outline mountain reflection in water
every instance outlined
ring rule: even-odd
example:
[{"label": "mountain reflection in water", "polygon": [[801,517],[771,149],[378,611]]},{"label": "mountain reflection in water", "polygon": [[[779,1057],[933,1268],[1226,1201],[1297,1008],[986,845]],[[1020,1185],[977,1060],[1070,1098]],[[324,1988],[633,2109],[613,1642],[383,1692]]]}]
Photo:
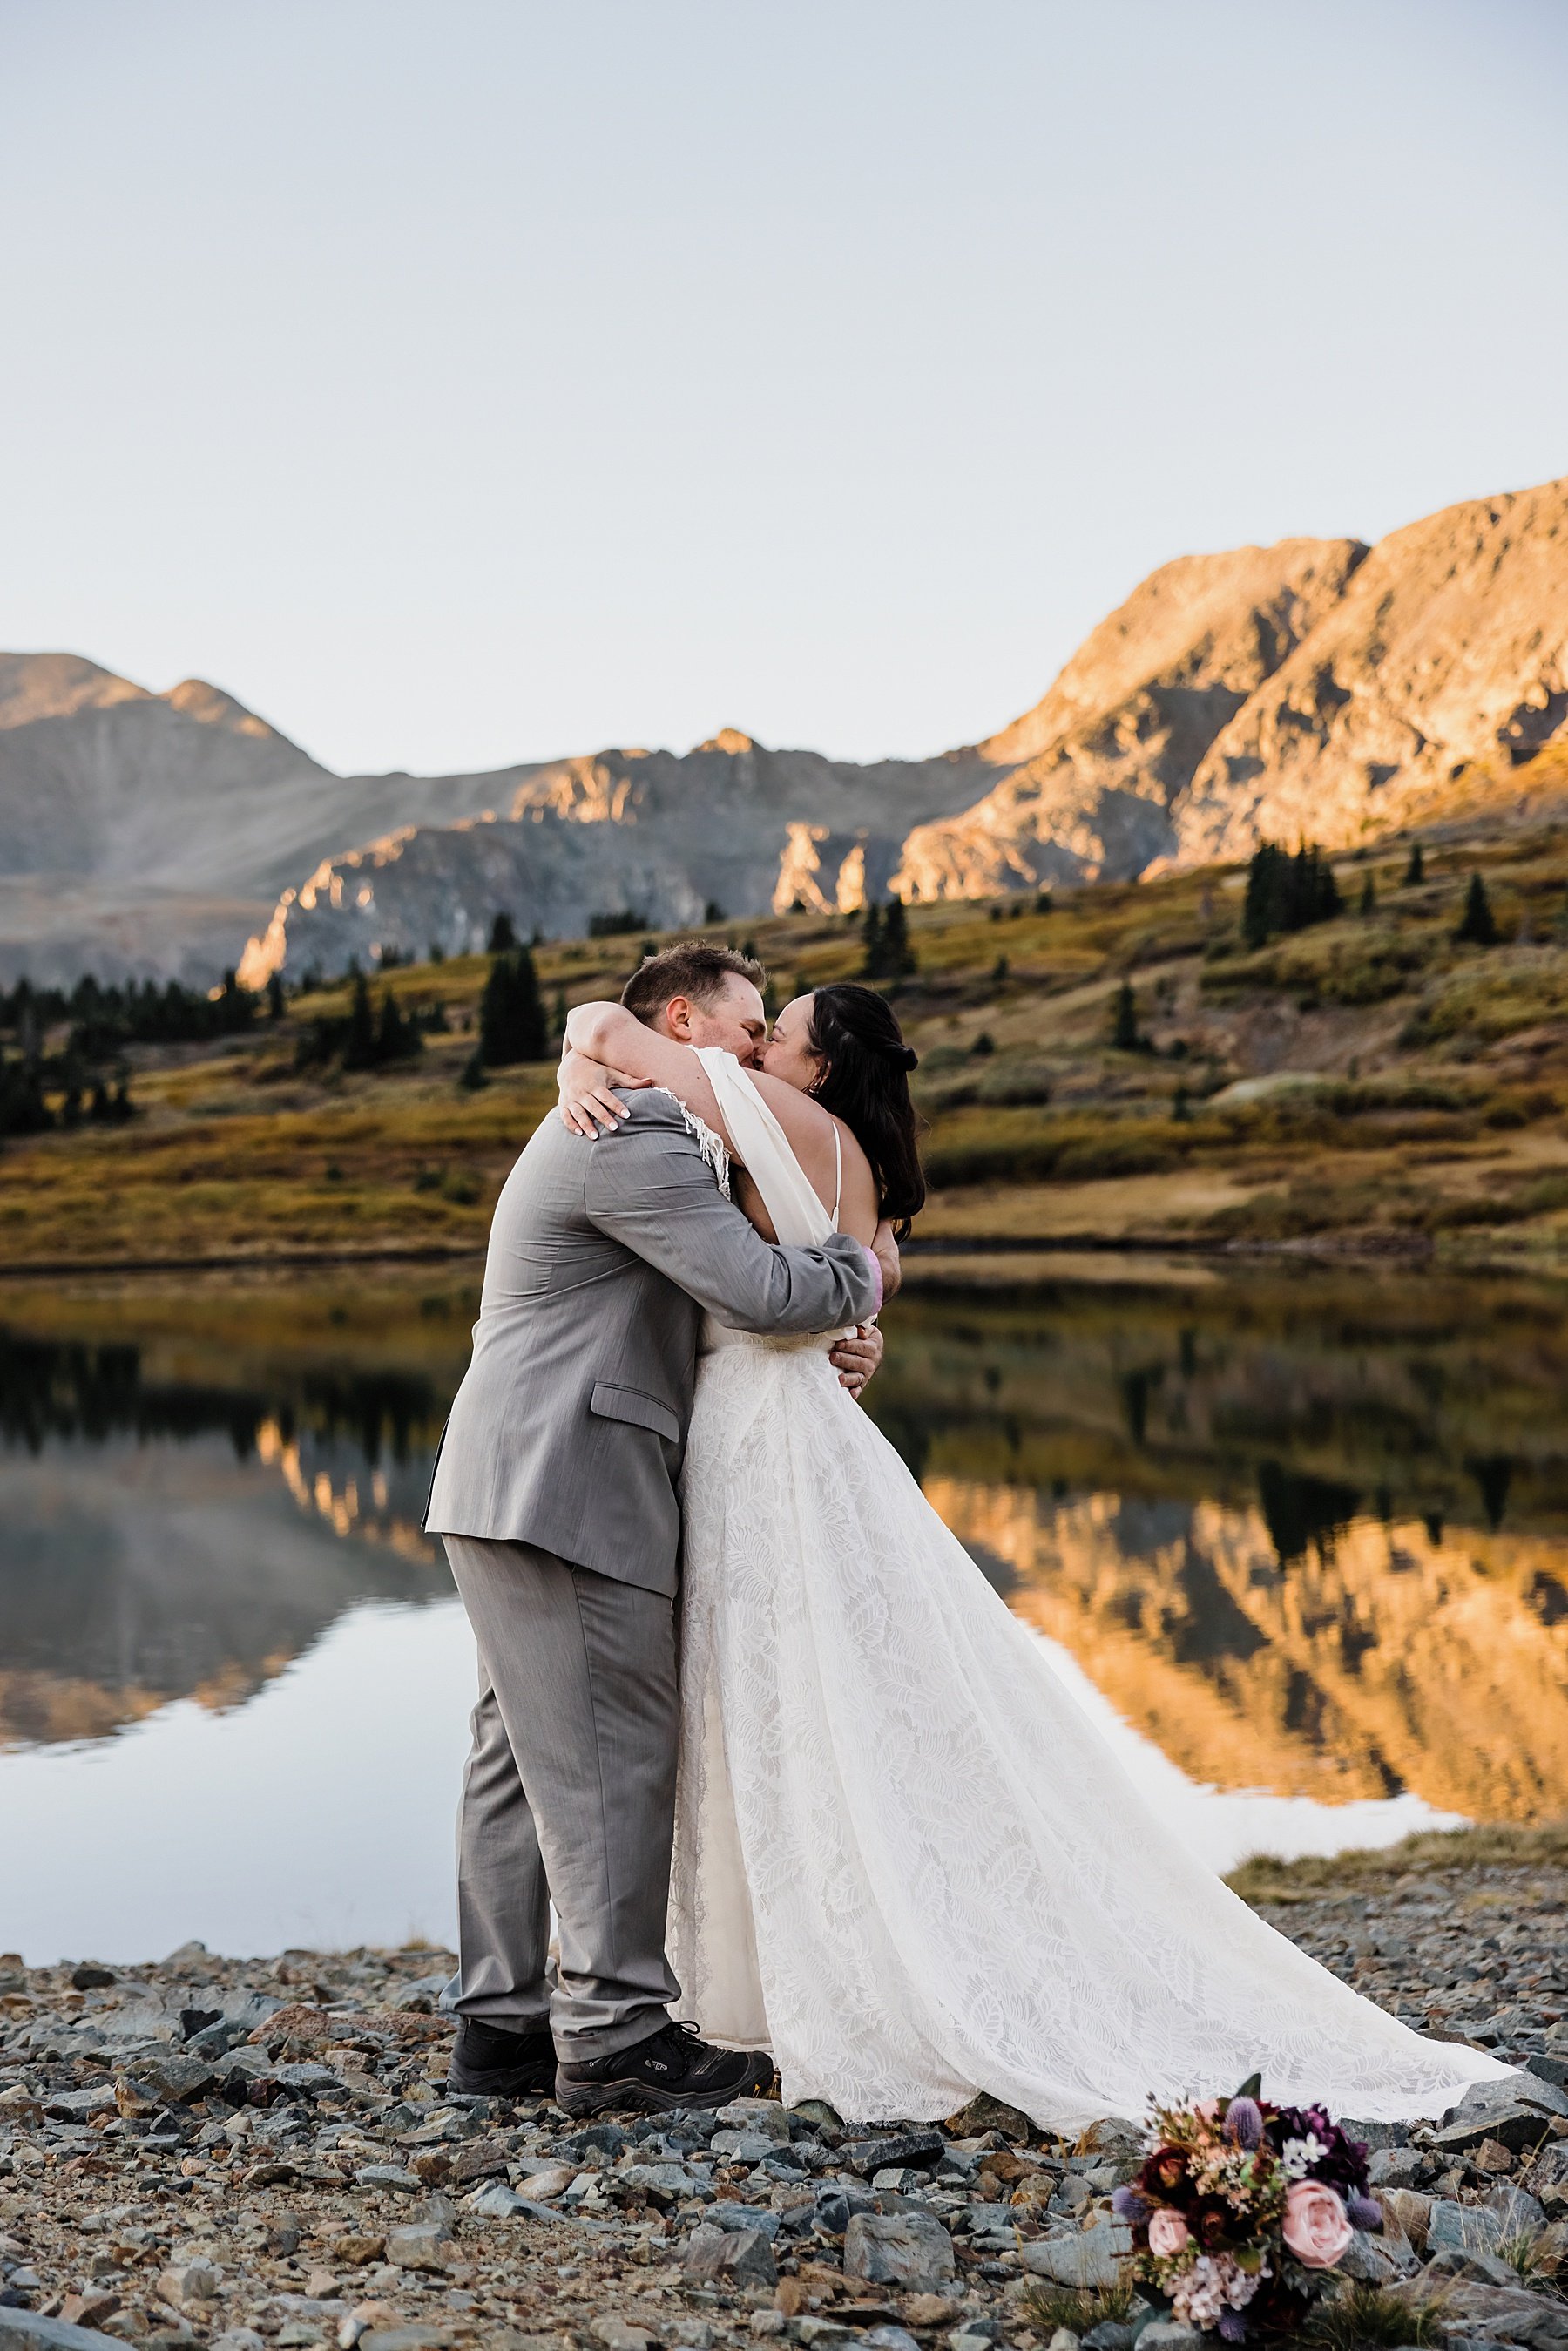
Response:
[{"label": "mountain reflection in water", "polygon": [[[1071,1656],[1116,1710],[1194,1782],[1339,1803],[1402,1793],[1474,1817],[1542,1818],[1568,1802],[1568,1459],[1560,1404],[1568,1370],[1568,1312],[1554,1291],[1378,1277],[1041,1284],[1029,1291],[910,1290],[889,1313],[889,1360],[868,1401],[936,1506],[1018,1613]],[[464,1357],[472,1299],[358,1290],[291,1312],[276,1287],[225,1296],[0,1297],[0,1744],[96,1740],[182,1698],[220,1711],[244,1703],[360,1602],[419,1604],[452,1596],[443,1561],[418,1528],[431,1458]]]}]

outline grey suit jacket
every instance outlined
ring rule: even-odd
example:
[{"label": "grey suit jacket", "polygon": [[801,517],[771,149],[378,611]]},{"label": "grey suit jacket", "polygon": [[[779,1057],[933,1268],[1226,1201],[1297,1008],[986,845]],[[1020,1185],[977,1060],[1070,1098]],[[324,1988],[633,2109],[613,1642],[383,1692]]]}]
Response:
[{"label": "grey suit jacket", "polygon": [[826,1332],[874,1312],[878,1277],[860,1243],[836,1234],[819,1250],[772,1247],[722,1194],[672,1096],[652,1090],[627,1094],[629,1122],[595,1143],[569,1134],[553,1113],[535,1133],[503,1187],[493,1222],[472,1357],[452,1409],[435,1468],[425,1522],[429,1531],[528,1542],[607,1576],[672,1596],[678,1587],[680,1525],[677,1483],[692,1404],[701,1314],[705,1307],[730,1327],[762,1332]]}]

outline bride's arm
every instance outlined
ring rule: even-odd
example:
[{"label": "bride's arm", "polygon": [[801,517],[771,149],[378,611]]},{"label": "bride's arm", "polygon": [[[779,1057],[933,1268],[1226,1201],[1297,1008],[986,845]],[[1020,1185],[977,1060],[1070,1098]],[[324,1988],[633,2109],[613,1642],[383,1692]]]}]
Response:
[{"label": "bride's arm", "polygon": [[[574,1008],[567,1017],[566,1051],[640,1084],[666,1087],[732,1148],[711,1082],[694,1049],[648,1028],[623,1007],[610,1002],[588,1002]],[[612,1115],[624,1116],[624,1106],[614,1104]],[[563,1118],[566,1114],[564,1088]]]},{"label": "bride's arm", "polygon": [[[566,1042],[570,1049],[667,1088],[722,1139],[738,1164],[743,1164],[730,1137],[711,1083],[695,1050],[649,1029],[621,1005],[592,1001],[575,1008],[568,1016]],[[745,1072],[778,1121],[796,1159],[825,1206],[832,1206],[838,1179],[839,1152],[835,1144],[835,1120],[810,1096],[791,1084],[754,1069]],[[847,1152],[858,1149],[851,1137],[843,1145]]]}]

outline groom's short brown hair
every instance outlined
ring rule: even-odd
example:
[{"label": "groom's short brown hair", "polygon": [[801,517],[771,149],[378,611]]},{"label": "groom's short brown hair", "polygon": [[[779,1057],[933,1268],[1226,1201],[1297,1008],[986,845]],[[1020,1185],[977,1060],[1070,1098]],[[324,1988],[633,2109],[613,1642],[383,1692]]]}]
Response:
[{"label": "groom's short brown hair", "polygon": [[711,1005],[731,976],[739,976],[762,989],[765,980],[764,968],[756,959],[727,946],[696,938],[680,943],[646,958],[622,988],[620,1002],[641,1021],[652,1024],[674,998],[684,996],[704,1008]]}]

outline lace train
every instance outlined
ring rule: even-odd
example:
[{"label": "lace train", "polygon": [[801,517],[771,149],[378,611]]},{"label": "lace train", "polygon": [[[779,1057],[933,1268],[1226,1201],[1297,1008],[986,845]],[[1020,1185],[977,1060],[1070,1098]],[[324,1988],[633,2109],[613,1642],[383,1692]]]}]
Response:
[{"label": "lace train", "polygon": [[1375,2120],[1440,2113],[1472,2082],[1508,2071],[1477,2051],[1424,2040],[1345,1987],[1261,1920],[1159,1825],[1065,1686],[928,1504],[892,1448],[839,1386],[823,1351],[725,1335],[701,1364],[686,1459],[681,1758],[670,1944],[688,2014],[712,2038],[773,2048],[789,2100],[821,2096],[855,2119],[944,2116],[981,2087],[1063,2130],[1104,2115],[1139,2116],[1147,2096],[1224,2092],[1258,2069],[1269,2095]]}]

